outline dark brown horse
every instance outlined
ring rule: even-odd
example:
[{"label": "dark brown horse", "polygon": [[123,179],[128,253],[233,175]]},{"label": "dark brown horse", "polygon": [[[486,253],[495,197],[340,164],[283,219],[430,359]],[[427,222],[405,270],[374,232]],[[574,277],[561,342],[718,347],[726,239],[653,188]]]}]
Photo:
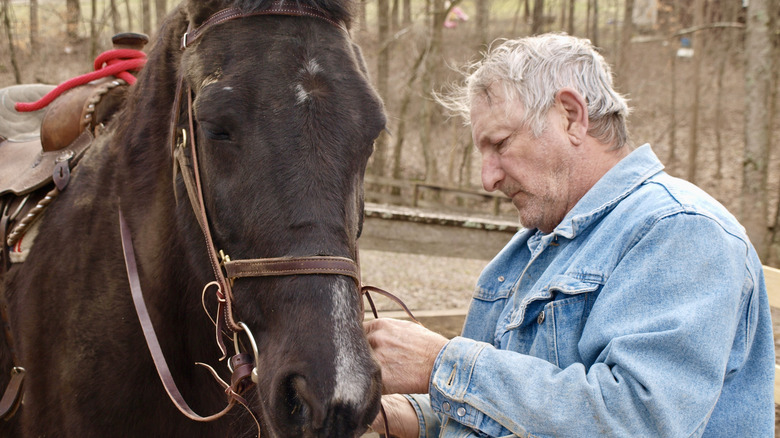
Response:
[{"label": "dark brown horse", "polygon": [[[169,368],[183,397],[198,414],[211,414],[226,406],[226,393],[197,362],[208,362],[229,380],[215,337],[215,327],[203,311],[202,291],[216,276],[184,181],[171,152],[171,139],[187,144],[194,137],[206,215],[214,247],[236,260],[275,257],[332,256],[356,260],[362,216],[362,179],[374,140],[386,124],[382,104],[369,83],[362,57],[344,28],[350,23],[348,0],[284,1],[312,14],[252,15],[280,2],[241,0],[184,1],[165,21],[123,109],[74,170],[69,186],[44,213],[34,247],[26,262],[13,265],[3,279],[2,292],[7,295],[14,348],[26,374],[23,405],[10,421],[0,425],[1,436],[44,437],[163,437],[254,436],[258,431],[248,411],[238,408],[214,422],[195,422],[180,414],[165,392],[155,369],[132,301],[119,230],[120,206],[132,237],[140,284]],[[252,331],[257,342],[257,384],[243,394],[265,437],[347,437],[360,435],[378,412],[381,387],[379,371],[362,332],[362,307],[357,283],[350,276],[316,274],[237,278],[232,287],[234,318]],[[237,7],[245,16],[210,26],[181,50],[181,39],[220,9]],[[1,341],[0,362],[4,385],[12,364],[5,341]],[[204,305],[213,314],[218,302],[208,287]],[[183,77],[180,104],[175,104],[179,77]],[[188,112],[188,96],[192,96],[192,129]]]}]

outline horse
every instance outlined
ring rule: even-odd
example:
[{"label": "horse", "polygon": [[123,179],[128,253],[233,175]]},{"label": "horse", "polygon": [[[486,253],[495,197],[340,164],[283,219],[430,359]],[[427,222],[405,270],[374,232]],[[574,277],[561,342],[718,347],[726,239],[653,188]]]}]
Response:
[{"label": "horse", "polygon": [[[363,307],[356,264],[363,212],[363,176],[376,139],[386,124],[383,104],[371,85],[361,51],[349,36],[350,0],[185,0],[166,17],[149,51],[148,60],[120,109],[73,170],[67,187],[42,213],[35,242],[25,262],[12,264],[1,280],[7,307],[9,340],[0,340],[1,385],[8,384],[7,370],[16,365],[25,368],[23,403],[13,417],[0,426],[1,436],[41,437],[148,436],[255,436],[259,429],[264,437],[360,437],[380,410],[381,376],[362,329]],[[230,369],[246,369],[241,384],[217,385],[229,372],[218,360],[225,346],[243,352]],[[163,356],[163,371],[145,338],[149,326]],[[247,405],[217,416],[228,400]],[[172,402],[171,391],[179,395],[185,406]],[[167,376],[175,385],[173,390],[159,381]],[[140,290],[141,308],[132,295]],[[212,372],[194,363],[207,363]]]}]

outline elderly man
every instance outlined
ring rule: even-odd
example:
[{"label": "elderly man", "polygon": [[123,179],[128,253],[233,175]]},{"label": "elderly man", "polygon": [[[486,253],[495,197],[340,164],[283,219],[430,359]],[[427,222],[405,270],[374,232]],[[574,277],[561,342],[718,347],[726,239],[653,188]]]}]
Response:
[{"label": "elderly man", "polygon": [[512,199],[525,229],[519,232],[484,270],[478,281],[461,337],[448,340],[413,323],[388,319],[365,322],[366,334],[382,367],[390,433],[403,437],[503,437],[507,436],[582,437],[619,436],[629,437],[774,436],[774,351],[771,320],[761,264],[743,228],[723,206],[691,184],[668,175],[648,144],[635,149],[629,144],[625,121],[629,109],[624,98],[613,90],[609,67],[586,39],[551,34],[503,42],[472,68],[465,85],[444,102],[470,119],[474,142],[482,157],[482,179],[485,190],[500,190]]}]

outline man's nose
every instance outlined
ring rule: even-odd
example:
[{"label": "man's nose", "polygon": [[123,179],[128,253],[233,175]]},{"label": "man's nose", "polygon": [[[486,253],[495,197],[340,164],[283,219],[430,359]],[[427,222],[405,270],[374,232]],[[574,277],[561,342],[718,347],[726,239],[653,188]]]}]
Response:
[{"label": "man's nose", "polygon": [[492,192],[498,189],[500,183],[504,177],[504,173],[499,161],[497,154],[489,152],[482,154],[482,170],[481,174],[483,187],[487,192]]}]

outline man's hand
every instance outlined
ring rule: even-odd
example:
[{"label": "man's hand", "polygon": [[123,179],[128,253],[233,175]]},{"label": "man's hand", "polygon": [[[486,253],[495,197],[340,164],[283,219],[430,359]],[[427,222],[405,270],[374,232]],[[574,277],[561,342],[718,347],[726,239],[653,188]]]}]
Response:
[{"label": "man's hand", "polygon": [[382,370],[384,393],[389,394],[397,393],[406,394],[423,394],[428,393],[428,386],[435,359],[448,340],[444,337],[416,323],[393,319],[381,318],[364,322],[364,328],[369,342],[380,365]]},{"label": "man's hand", "polygon": [[[392,437],[403,438],[414,438],[419,437],[419,422],[416,413],[408,400],[400,394],[382,395],[382,404],[388,420],[389,430]],[[372,430],[380,434],[384,434],[385,430],[383,415],[382,417],[381,411],[371,425]]]}]

